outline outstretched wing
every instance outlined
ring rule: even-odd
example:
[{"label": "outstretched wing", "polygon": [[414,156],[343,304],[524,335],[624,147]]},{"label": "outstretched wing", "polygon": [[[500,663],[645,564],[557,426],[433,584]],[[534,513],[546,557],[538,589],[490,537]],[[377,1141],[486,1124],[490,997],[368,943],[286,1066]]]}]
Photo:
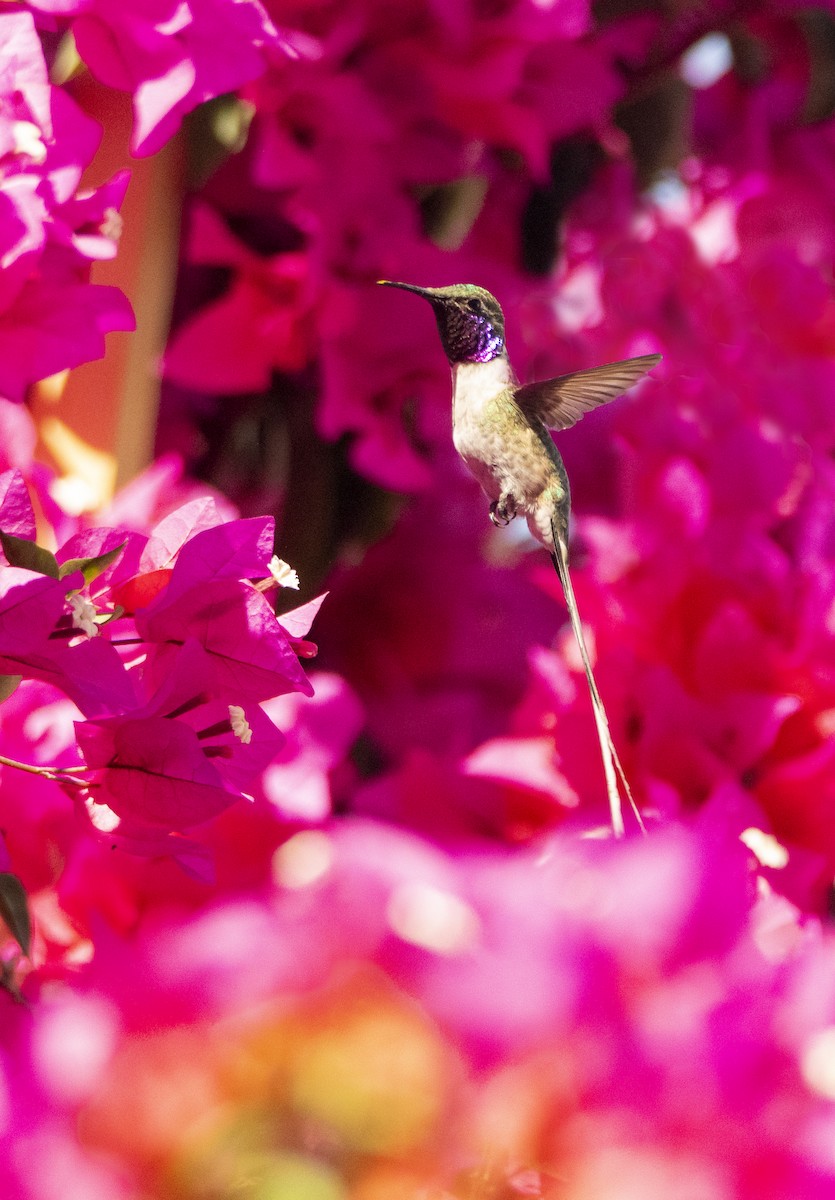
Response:
[{"label": "outstretched wing", "polygon": [[539,419],[550,429],[561,430],[574,425],[586,412],[611,400],[632,386],[661,361],[661,355],[653,354],[638,357],[523,386],[517,389],[514,398],[524,412]]}]

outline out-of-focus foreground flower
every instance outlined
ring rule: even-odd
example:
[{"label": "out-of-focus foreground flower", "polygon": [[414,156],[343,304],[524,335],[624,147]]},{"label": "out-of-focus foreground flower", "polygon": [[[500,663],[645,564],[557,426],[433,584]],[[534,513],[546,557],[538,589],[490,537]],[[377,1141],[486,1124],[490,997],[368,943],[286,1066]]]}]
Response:
[{"label": "out-of-focus foreground flower", "polygon": [[36,1197],[48,1197],[71,1164],[68,1195],[190,1197],[503,1197],[779,1198],[835,1195],[835,989],[831,939],[814,922],[801,928],[768,891],[753,906],[749,851],[713,832],[670,830],[649,841],[620,846],[556,839],[538,855],[497,853],[452,859],[403,832],[357,821],[330,832],[302,832],[283,844],[273,860],[274,886],[261,897],[223,902],[184,922],[168,920],[129,949],[103,942],[83,988],[42,997],[33,1015],[7,1014],[19,1033],[3,1067],[15,1147],[5,1163],[8,1185]]}]

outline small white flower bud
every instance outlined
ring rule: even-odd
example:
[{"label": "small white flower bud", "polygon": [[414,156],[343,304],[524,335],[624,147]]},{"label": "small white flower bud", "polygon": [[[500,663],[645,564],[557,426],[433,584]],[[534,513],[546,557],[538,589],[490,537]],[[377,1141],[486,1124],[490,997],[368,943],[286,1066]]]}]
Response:
[{"label": "small white flower bud", "polygon": [[250,744],[252,739],[252,730],[246,718],[242,707],[235,705],[229,705],[228,708],[230,721],[233,733],[245,745]]},{"label": "small white flower bud", "polygon": [[98,635],[99,629],[95,622],[96,610],[93,604],[79,594],[69,597],[69,604],[72,615],[73,626],[83,632],[89,637]]},{"label": "small white flower bud", "polygon": [[296,571],[289,566],[290,565],[274,555],[271,560],[269,566],[270,574],[277,584],[282,587],[286,587],[298,590],[300,585],[299,577]]}]

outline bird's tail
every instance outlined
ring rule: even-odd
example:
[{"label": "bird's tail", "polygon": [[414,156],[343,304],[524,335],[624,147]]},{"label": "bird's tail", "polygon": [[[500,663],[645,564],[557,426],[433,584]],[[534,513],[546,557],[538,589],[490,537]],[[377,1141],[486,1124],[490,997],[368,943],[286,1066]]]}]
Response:
[{"label": "bird's tail", "polygon": [[618,786],[618,778],[641,831],[645,832],[645,828],[616,749],[612,739],[606,711],[598,690],[592,669],[568,567],[568,554],[567,547],[557,532],[555,523],[552,519],[551,527],[555,552],[551,555],[563,589],[573,631],[581,656],[591,697],[595,721],[602,757],[613,830],[616,837],[623,837],[625,832],[621,798]]}]

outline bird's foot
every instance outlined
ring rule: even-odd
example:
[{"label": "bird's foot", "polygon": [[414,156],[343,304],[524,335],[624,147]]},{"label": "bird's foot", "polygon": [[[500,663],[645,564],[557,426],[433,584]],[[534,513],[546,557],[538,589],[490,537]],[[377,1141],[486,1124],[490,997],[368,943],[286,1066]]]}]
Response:
[{"label": "bird's foot", "polygon": [[512,494],[506,492],[501,495],[499,499],[491,503],[489,513],[491,522],[497,527],[506,527],[517,515],[516,502]]}]

